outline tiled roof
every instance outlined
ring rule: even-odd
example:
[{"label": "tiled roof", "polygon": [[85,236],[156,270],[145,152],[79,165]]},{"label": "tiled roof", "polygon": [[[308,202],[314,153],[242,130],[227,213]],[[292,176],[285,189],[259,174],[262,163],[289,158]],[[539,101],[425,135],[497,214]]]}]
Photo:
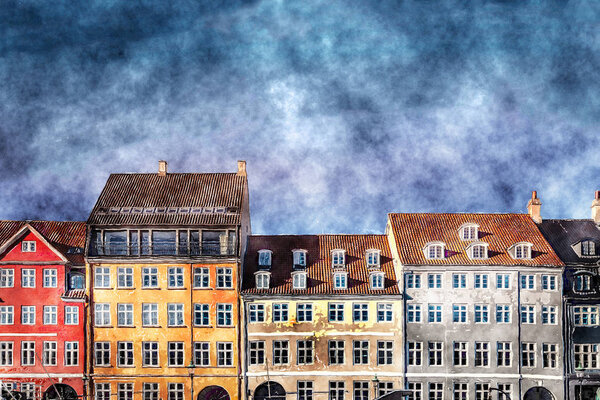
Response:
[{"label": "tiled roof", "polygon": [[[131,174],[111,174],[88,220],[90,225],[236,225],[240,223],[240,215],[246,178],[235,173],[168,173],[165,177],[154,173],[133,173]],[[216,208],[221,209],[216,212],[189,212],[189,208]],[[157,209],[155,213],[153,208],[164,208],[173,210],[173,213]],[[143,213],[135,213],[131,208],[142,208]],[[182,212],[184,208],[188,212]]]},{"label": "tiled roof", "polygon": [[[399,294],[390,249],[385,235],[286,235],[282,236],[250,236],[244,265],[243,294],[300,295],[339,294]],[[381,269],[385,274],[385,288],[381,290],[370,290],[365,254],[368,249],[381,249]],[[346,250],[345,258],[348,274],[348,288],[344,290],[334,290],[332,281],[333,273],[331,265],[331,250],[342,249]],[[294,248],[307,250],[307,289],[303,290],[292,289],[293,253]],[[258,252],[262,249],[268,249],[272,251],[271,281],[269,289],[255,289],[255,273],[258,269]]]},{"label": "tiled roof", "polygon": [[596,264],[599,259],[598,257],[590,257],[580,258],[571,246],[586,238],[595,239],[600,243],[600,230],[591,219],[552,219],[548,220],[543,220],[538,226],[559,257],[566,263]]},{"label": "tiled roof", "polygon": [[[516,265],[539,266],[562,266],[563,264],[539,230],[528,214],[447,213],[390,213],[389,218],[401,261],[405,265]],[[459,237],[459,228],[465,223],[474,223],[479,225],[479,241],[488,243],[488,259],[473,260],[468,257],[466,249],[472,241],[462,241]],[[517,242],[529,242],[533,244],[532,251],[532,259],[513,259],[507,250]],[[426,259],[423,250],[426,244],[433,241],[445,242],[446,257],[442,259]]]},{"label": "tiled roof", "polygon": [[[86,227],[85,222],[75,221],[18,221],[2,220],[0,223],[0,247],[2,246],[18,232],[27,222],[69,260],[75,264],[85,264],[83,250],[85,246],[86,232]],[[80,249],[80,252],[74,252],[75,249]]]}]

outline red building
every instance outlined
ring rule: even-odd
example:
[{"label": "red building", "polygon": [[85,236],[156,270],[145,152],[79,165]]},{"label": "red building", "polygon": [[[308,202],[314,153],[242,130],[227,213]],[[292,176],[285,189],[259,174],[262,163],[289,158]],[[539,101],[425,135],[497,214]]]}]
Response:
[{"label": "red building", "polygon": [[[85,263],[83,253],[85,241],[85,222],[27,221],[0,221],[0,385],[3,397],[18,400],[21,392],[28,399],[57,399],[64,400],[84,395],[85,337],[84,333],[85,321]],[[14,392],[13,397],[7,391]]]}]

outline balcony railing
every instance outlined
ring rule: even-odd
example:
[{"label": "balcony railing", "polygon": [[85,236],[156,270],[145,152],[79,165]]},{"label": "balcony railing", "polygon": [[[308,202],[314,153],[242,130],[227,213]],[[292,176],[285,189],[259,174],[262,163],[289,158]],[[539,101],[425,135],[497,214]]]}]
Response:
[{"label": "balcony railing", "polygon": [[127,256],[131,257],[150,256],[179,256],[183,257],[202,256],[234,256],[236,251],[236,243],[233,241],[227,241],[226,243],[214,242],[193,243],[182,245],[174,242],[154,243],[150,244],[146,243],[129,245],[125,243],[91,243],[89,252],[91,256]]}]

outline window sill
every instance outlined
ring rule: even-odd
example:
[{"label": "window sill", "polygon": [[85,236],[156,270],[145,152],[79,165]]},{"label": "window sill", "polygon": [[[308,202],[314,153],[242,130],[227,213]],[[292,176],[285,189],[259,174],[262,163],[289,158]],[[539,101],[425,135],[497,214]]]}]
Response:
[{"label": "window sill", "polygon": [[114,328],[114,326],[110,325],[94,325],[94,328]]},{"label": "window sill", "polygon": [[113,368],[113,366],[111,365],[95,365],[95,367],[100,368]]},{"label": "window sill", "polygon": [[214,328],[214,326],[212,325],[194,325],[194,328]]},{"label": "window sill", "polygon": [[152,368],[157,369],[162,367],[159,365],[142,365],[142,368]]},{"label": "window sill", "polygon": [[232,325],[218,325],[215,327],[220,328],[233,328],[236,326]]},{"label": "window sill", "polygon": [[161,288],[157,287],[156,288],[154,287],[142,287],[142,290],[161,290]]},{"label": "window sill", "polygon": [[135,287],[118,287],[115,289],[120,290],[134,290],[137,288]]},{"label": "window sill", "polygon": [[136,328],[136,326],[134,325],[119,325],[116,327],[121,328]]},{"label": "window sill", "polygon": [[211,287],[193,287],[193,290],[215,290]]},{"label": "window sill", "polygon": [[187,288],[185,287],[167,287],[168,290],[187,290]]},{"label": "window sill", "polygon": [[186,325],[168,325],[167,328],[188,328],[188,326]]},{"label": "window sill", "polygon": [[94,287],[94,290],[111,290],[115,288],[112,287]]},{"label": "window sill", "polygon": [[144,325],[141,327],[146,328],[162,328],[162,326],[158,325]]}]

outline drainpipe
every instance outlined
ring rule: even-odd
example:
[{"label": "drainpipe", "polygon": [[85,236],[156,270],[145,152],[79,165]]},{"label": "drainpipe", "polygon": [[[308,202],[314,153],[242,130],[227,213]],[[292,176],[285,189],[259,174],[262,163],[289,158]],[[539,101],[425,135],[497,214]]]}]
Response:
[{"label": "drainpipe", "polygon": [[522,319],[521,312],[521,273],[519,270],[517,273],[517,306],[518,328],[518,360],[518,364],[519,386],[519,399],[523,398],[522,397],[522,379],[523,381],[522,372],[522,355],[521,332],[521,326],[522,322],[521,317]]}]

